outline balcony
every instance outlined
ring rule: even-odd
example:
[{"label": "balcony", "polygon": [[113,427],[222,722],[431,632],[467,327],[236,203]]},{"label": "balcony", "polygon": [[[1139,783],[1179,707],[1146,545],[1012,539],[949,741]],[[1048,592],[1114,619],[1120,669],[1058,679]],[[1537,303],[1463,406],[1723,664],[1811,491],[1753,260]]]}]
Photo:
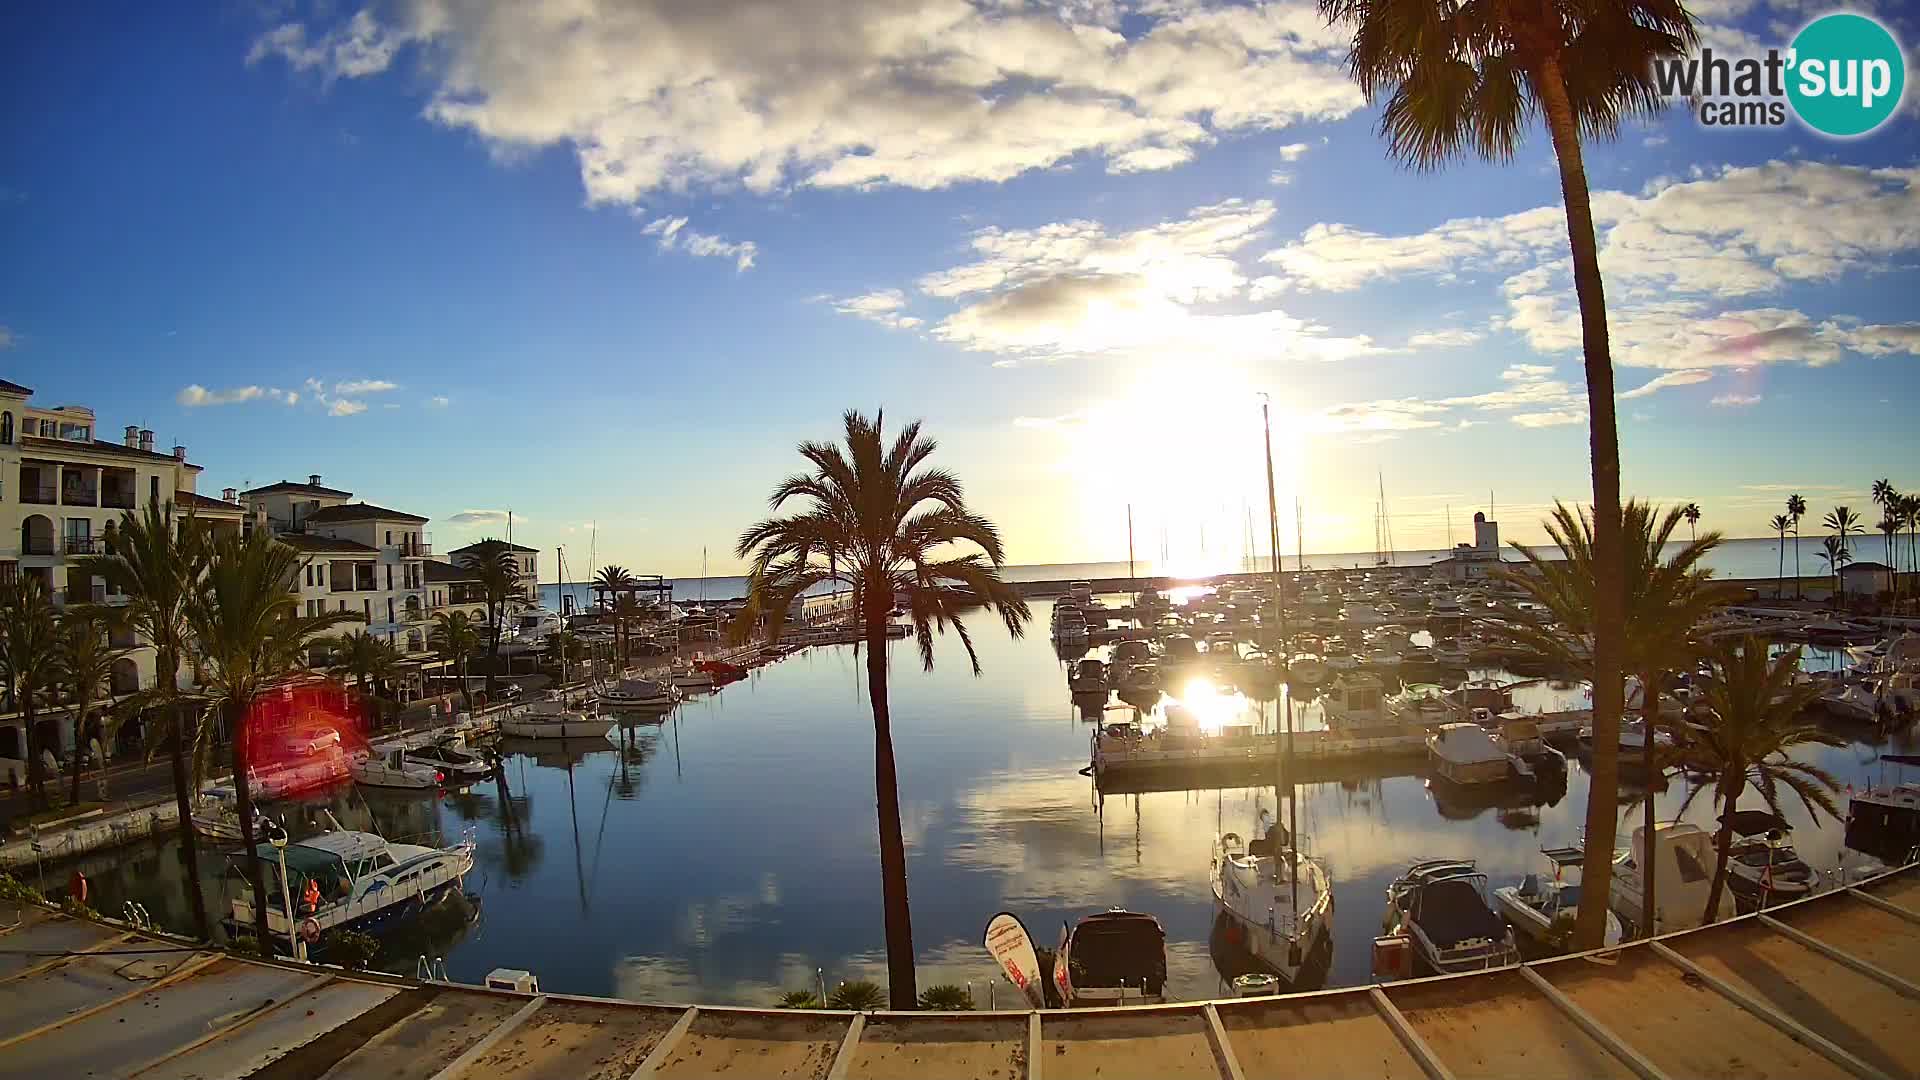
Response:
[{"label": "balcony", "polygon": [[67,605],[81,604],[104,604],[108,598],[105,582],[96,582],[89,585],[80,585],[70,584],[61,595]]},{"label": "balcony", "polygon": [[71,536],[64,538],[62,544],[63,554],[71,556],[104,555],[108,553],[104,537],[82,537]]},{"label": "balcony", "polygon": [[124,509],[130,510],[136,507],[135,495],[131,489],[119,490],[109,487],[102,491],[100,505],[105,508]]},{"label": "balcony", "polygon": [[62,487],[61,504],[69,506],[82,506],[93,507],[99,504],[98,487],[76,483],[69,483]]},{"label": "balcony", "polygon": [[51,483],[36,483],[23,481],[20,494],[20,501],[24,503],[47,505],[56,505],[55,495],[56,489]]},{"label": "balcony", "polygon": [[402,558],[423,558],[432,556],[432,544],[430,538],[394,545],[388,548]]}]

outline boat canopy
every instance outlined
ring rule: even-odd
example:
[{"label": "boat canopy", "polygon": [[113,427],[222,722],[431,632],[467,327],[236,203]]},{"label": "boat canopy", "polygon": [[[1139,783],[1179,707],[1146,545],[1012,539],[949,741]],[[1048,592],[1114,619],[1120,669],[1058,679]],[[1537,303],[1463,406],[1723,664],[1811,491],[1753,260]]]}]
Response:
[{"label": "boat canopy", "polygon": [[1584,852],[1581,848],[1571,847],[1543,848],[1541,854],[1556,865],[1562,867],[1578,865],[1582,864],[1585,856]]},{"label": "boat canopy", "polygon": [[1157,919],[1149,914],[1115,910],[1085,917],[1076,924],[1071,935],[1070,952],[1074,968],[1073,983],[1081,987],[1142,986],[1156,992],[1166,977],[1165,934]]},{"label": "boat canopy", "polygon": [[1476,874],[1429,881],[1421,887],[1414,904],[1413,917],[1430,940],[1444,948],[1475,939],[1500,940],[1505,934],[1499,918],[1490,910],[1475,884]]},{"label": "boat canopy", "polygon": [[1780,815],[1764,810],[1740,810],[1722,814],[1719,820],[1741,836],[1750,836],[1776,832],[1786,833],[1791,828]]}]

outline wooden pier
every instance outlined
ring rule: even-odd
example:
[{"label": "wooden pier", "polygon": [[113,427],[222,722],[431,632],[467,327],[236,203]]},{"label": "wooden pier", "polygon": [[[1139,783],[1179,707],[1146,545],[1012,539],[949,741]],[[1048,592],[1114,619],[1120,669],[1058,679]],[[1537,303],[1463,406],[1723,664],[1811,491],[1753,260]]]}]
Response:
[{"label": "wooden pier", "polygon": [[968,1078],[1196,1077],[1365,1076],[1437,1080],[1459,1077],[1853,1077],[1874,1080],[1920,1075],[1920,1045],[1911,1027],[1920,1010],[1920,865],[1755,915],[1612,950],[1469,974],[1277,997],[1049,1012],[859,1013],[652,1004],[547,992],[526,994],[235,957],[118,924],[77,920],[41,906],[0,907],[0,1078],[56,1077],[454,1080],[640,1080],[653,1077]]}]

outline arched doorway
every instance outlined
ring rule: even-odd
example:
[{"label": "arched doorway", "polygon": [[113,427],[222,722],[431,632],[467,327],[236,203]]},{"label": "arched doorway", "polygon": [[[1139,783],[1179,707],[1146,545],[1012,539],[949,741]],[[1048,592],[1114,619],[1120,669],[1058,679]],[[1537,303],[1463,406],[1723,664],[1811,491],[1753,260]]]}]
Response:
[{"label": "arched doorway", "polygon": [[21,552],[26,555],[54,555],[54,532],[51,520],[46,515],[34,514],[26,517],[22,525]]},{"label": "arched doorway", "polygon": [[130,657],[123,656],[112,662],[110,674],[110,692],[117,697],[135,693],[139,690],[139,679],[137,663]]}]

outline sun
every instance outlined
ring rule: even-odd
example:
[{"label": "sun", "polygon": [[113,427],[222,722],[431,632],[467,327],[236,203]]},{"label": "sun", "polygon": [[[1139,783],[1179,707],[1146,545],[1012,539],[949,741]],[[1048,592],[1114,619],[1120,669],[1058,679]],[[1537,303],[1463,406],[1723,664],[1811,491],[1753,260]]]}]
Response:
[{"label": "sun", "polygon": [[[1249,554],[1268,551],[1266,468],[1259,389],[1238,364],[1202,358],[1159,361],[1142,368],[1120,395],[1085,408],[1080,422],[1067,430],[1064,466],[1080,521],[1124,529],[1125,507],[1132,506],[1134,548],[1138,561],[1161,575],[1198,576],[1247,569]],[[1291,510],[1303,441],[1293,417],[1276,401],[1272,402],[1276,497],[1282,510],[1282,551],[1292,550]],[[1103,533],[1083,536],[1088,550],[1113,551],[1119,537]]]}]

